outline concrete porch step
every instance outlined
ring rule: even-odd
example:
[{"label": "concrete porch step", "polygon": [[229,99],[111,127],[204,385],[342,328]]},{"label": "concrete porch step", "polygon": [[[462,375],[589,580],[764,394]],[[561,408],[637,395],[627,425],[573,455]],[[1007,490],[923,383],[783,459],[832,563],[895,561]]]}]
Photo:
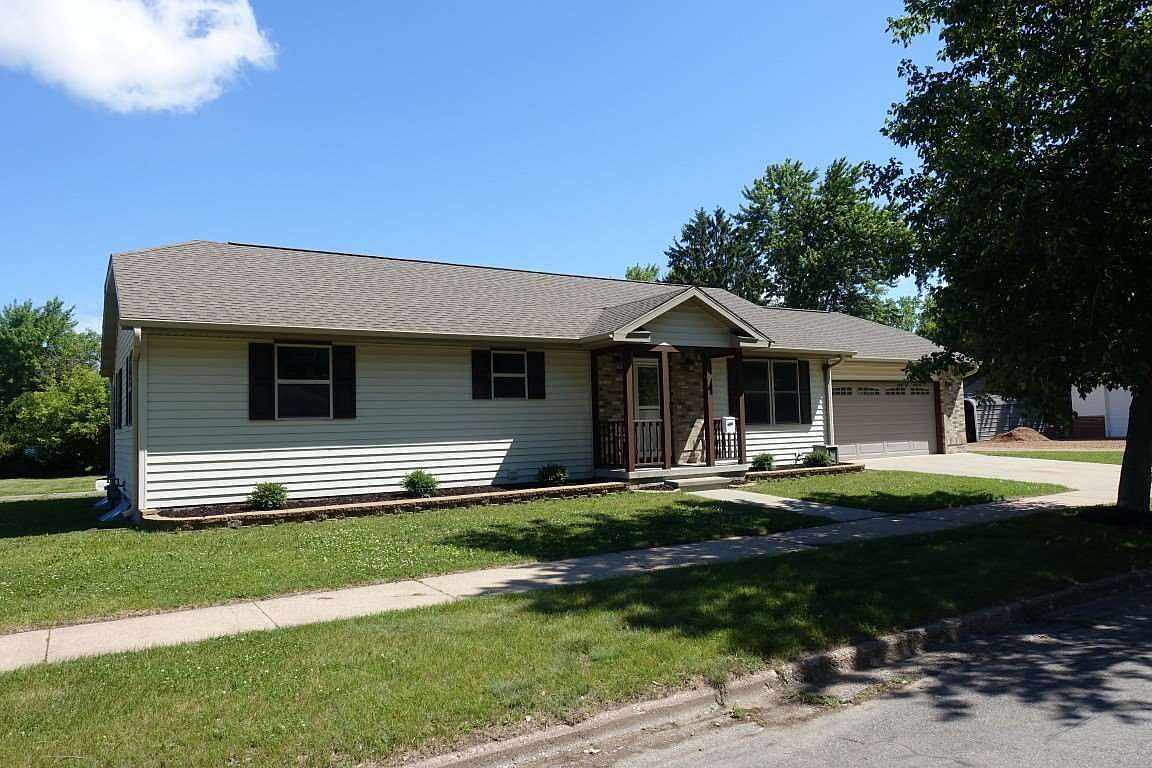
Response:
[{"label": "concrete porch step", "polygon": [[665,480],[669,485],[679,490],[692,491],[717,489],[729,487],[733,481],[738,478],[727,476],[695,476],[697,477],[671,478]]}]

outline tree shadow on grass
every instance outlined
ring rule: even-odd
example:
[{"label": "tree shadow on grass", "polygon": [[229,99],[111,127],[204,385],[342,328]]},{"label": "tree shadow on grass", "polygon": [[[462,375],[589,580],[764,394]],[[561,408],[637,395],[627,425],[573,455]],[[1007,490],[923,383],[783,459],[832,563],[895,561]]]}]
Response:
[{"label": "tree shadow on grass", "polygon": [[85,530],[120,527],[114,524],[102,524],[97,521],[98,514],[93,508],[95,497],[65,499],[45,499],[0,503],[0,539],[39,535],[54,534]]},{"label": "tree shadow on grass", "polygon": [[669,503],[660,508],[623,515],[611,512],[583,512],[508,523],[489,523],[480,528],[457,533],[445,538],[442,543],[465,548],[514,553],[545,561],[556,559],[737,536],[760,536],[781,531],[829,524],[829,519],[754,505],[669,496]]},{"label": "tree shadow on grass", "polygon": [[[636,643],[653,631],[715,642],[731,657],[766,664],[830,647],[866,641],[886,633],[1064,587],[1069,584],[1152,563],[1152,536],[1130,547],[1121,538],[1132,534],[1094,530],[1070,517],[1053,515],[989,524],[976,529],[844,545],[779,557],[645,574],[580,586],[531,593],[523,598],[527,610],[550,616],[610,613],[626,627],[637,631]],[[1050,705],[1054,717],[1073,721],[1087,713],[1115,711],[1116,699],[1107,694],[1106,675],[1124,664],[1124,675],[1152,675],[1152,627],[1144,626],[1142,640],[1123,630],[1104,635],[1081,647],[1071,641],[1055,645],[1035,644],[940,682],[936,702],[946,717],[965,717],[962,689],[1015,697],[1023,703]]]}]

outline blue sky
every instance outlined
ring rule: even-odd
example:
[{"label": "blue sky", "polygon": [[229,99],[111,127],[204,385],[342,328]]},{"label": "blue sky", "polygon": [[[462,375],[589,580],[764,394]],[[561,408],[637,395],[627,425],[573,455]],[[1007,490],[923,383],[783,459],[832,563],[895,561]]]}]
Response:
[{"label": "blue sky", "polygon": [[[740,190],[768,164],[790,157],[821,166],[841,154],[855,160],[909,159],[879,133],[888,106],[904,92],[895,67],[907,52],[889,43],[884,19],[900,11],[899,1],[825,3],[741,2],[712,3],[348,2],[339,4],[254,1],[255,22],[274,51],[255,67],[244,64],[216,97],[206,96],[196,109],[118,111],[91,81],[68,89],[66,80],[93,73],[82,60],[53,65],[53,50],[21,54],[34,63],[0,68],[0,145],[3,149],[0,219],[5,237],[0,299],[64,297],[88,324],[98,316],[107,255],[117,251],[197,238],[242,241],[602,275],[620,275],[629,263],[657,261],[696,206],[738,206]],[[178,101],[184,79],[158,97]],[[925,45],[910,54],[927,62],[932,49]],[[145,59],[125,66],[147,68]]]}]

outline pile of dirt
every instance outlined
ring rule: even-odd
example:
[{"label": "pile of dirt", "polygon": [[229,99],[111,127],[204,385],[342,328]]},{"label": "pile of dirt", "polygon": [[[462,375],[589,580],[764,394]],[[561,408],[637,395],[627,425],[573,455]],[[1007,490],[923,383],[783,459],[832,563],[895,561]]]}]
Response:
[{"label": "pile of dirt", "polygon": [[989,442],[1012,443],[1018,443],[1051,442],[1050,439],[1039,432],[1029,427],[1022,426],[1013,429],[1005,433],[999,434],[989,439]]}]

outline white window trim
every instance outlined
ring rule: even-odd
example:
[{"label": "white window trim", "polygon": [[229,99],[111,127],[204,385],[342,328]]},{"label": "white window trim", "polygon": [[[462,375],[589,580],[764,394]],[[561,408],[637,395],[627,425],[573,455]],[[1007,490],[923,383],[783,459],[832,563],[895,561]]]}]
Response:
[{"label": "white window trim", "polygon": [[[769,382],[771,389],[770,406],[771,404],[772,425],[798,425],[802,423],[801,419],[799,369],[798,360],[772,360]],[[777,417],[775,403],[777,392],[776,387],[775,368],[778,363],[790,364],[795,366],[795,390],[782,390],[780,394],[795,394],[797,402],[797,417],[796,421],[778,422]]]},{"label": "white window trim", "polygon": [[[769,421],[765,422],[748,422],[754,424],[774,426],[779,425],[789,426],[804,425],[800,418],[800,409],[799,404],[801,393],[799,375],[799,359],[770,359],[766,360],[746,360],[745,364],[766,365],[768,390],[757,389],[752,391],[756,393],[767,393]],[[775,385],[775,367],[777,363],[795,365],[795,372],[796,386],[795,390],[781,390],[782,394],[795,394],[797,398],[797,421],[778,422],[776,414],[775,399],[777,392]],[[749,390],[745,388],[745,395]]]},{"label": "white window trim", "polygon": [[[332,420],[333,416],[332,346],[323,344],[277,343],[275,347],[274,362],[274,404],[276,421],[309,421]],[[329,392],[329,411],[328,416],[303,416],[281,417],[279,409],[279,387],[281,383],[294,384],[327,384]],[[281,347],[326,349],[328,353],[328,376],[327,380],[293,379],[281,379],[279,375],[279,351]]]},{"label": "white window trim", "polygon": [[[490,350],[491,390],[493,400],[526,400],[528,395],[527,384],[527,352],[523,350],[500,350],[494,349]],[[507,355],[519,355],[523,362],[522,373],[496,373],[495,358],[496,354]],[[496,383],[496,378],[509,379],[523,379],[524,396],[497,396]]]}]

